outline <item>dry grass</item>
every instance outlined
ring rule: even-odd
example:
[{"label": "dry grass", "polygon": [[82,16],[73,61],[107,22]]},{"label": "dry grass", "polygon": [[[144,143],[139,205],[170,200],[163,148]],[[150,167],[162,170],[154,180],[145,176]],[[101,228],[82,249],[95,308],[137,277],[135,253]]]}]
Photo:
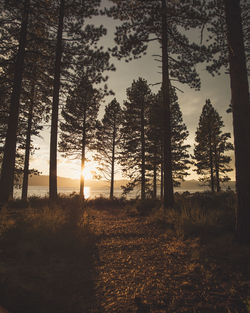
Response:
[{"label": "dry grass", "polygon": [[233,233],[234,229],[235,211],[235,195],[230,192],[228,193],[221,193],[217,194],[205,193],[198,193],[191,195],[184,195],[176,194],[176,203],[175,208],[164,211],[162,207],[159,208],[159,204],[157,202],[151,213],[150,218],[151,220],[163,225],[170,232],[179,238],[185,239],[193,237],[198,237],[203,241],[209,240],[218,234]]},{"label": "dry grass", "polygon": [[0,212],[0,304],[12,313],[39,313],[128,312],[129,307],[134,312],[161,312],[191,312],[191,307],[194,312],[250,312],[249,308],[250,247],[237,244],[234,238],[234,217],[235,197],[234,193],[223,193],[216,195],[199,193],[192,195],[176,195],[176,207],[164,213],[158,201],[151,200],[147,201],[116,199],[112,200],[101,198],[80,203],[79,196],[61,197],[53,210],[48,208],[48,199],[31,198],[28,203],[14,202]]},{"label": "dry grass", "polygon": [[[37,204],[39,208],[13,209],[3,209],[1,213],[0,234],[0,252],[1,256],[0,271],[0,304],[13,313],[24,313],[89,312],[94,301],[93,282],[95,274],[93,264],[93,250],[95,246],[95,237],[89,230],[86,214],[84,215],[78,203],[71,199],[71,206],[68,200],[64,201],[64,209],[60,199],[60,205],[52,210],[44,206],[36,199]],[[45,200],[41,200],[43,205]]]}]

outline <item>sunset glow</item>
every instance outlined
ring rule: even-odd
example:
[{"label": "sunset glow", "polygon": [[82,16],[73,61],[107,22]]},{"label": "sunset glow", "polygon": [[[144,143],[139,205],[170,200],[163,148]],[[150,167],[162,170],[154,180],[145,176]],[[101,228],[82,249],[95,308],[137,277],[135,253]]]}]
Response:
[{"label": "sunset glow", "polygon": [[84,166],[86,167],[83,169],[82,174],[85,180],[92,180],[93,177],[92,172],[89,167]]},{"label": "sunset glow", "polygon": [[86,186],[84,188],[84,198],[87,199],[90,197],[90,187]]}]

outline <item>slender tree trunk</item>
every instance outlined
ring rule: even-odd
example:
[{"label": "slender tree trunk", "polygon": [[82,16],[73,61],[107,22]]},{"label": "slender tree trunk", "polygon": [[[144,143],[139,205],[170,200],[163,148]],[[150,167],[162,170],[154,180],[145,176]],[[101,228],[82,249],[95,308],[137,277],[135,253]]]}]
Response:
[{"label": "slender tree trunk", "polygon": [[217,151],[215,151],[215,168],[216,182],[216,186],[217,192],[220,192],[221,191],[220,182],[219,168],[219,164],[220,156],[219,156]]},{"label": "slender tree trunk", "polygon": [[[157,169],[156,160],[154,161],[153,170],[153,199],[156,199],[157,197]],[[155,157],[156,159],[156,154]]]},{"label": "slender tree trunk", "polygon": [[25,0],[24,4],[22,20],[20,32],[19,46],[15,65],[13,87],[11,96],[10,109],[9,111],[8,126],[5,143],[3,159],[1,172],[0,191],[1,189],[0,197],[0,201],[5,202],[13,197],[14,174],[15,168],[15,161],[16,151],[17,135],[18,121],[20,105],[20,97],[22,85],[23,72],[24,66],[25,50],[27,39],[27,31],[29,15],[30,7],[30,0]]},{"label": "slender tree trunk", "polygon": [[114,195],[114,174],[115,158],[115,152],[116,136],[116,121],[114,121],[113,130],[112,147],[112,153],[111,170],[111,174],[110,191],[110,199],[112,199]]},{"label": "slender tree trunk", "polygon": [[211,190],[213,193],[215,189],[214,186],[214,170],[213,165],[214,167],[213,155],[211,137],[211,130],[209,130],[209,154],[210,176],[210,184]]},{"label": "slender tree trunk", "polygon": [[160,192],[160,196],[161,200],[163,200],[164,192],[164,187],[163,189],[164,185],[164,171],[163,164],[161,164],[161,184],[160,188],[161,186]]},{"label": "slender tree trunk", "polygon": [[33,117],[34,102],[35,94],[35,75],[34,75],[32,83],[31,94],[31,100],[29,105],[28,120],[27,131],[26,136],[25,147],[25,151],[24,170],[23,175],[22,194],[22,200],[27,200],[28,188],[29,165],[30,154],[31,138],[32,123]]},{"label": "slender tree trunk", "polygon": [[58,122],[59,97],[60,83],[61,66],[62,50],[62,37],[63,31],[64,9],[64,0],[61,0],[60,3],[59,16],[59,20],[57,34],[56,51],[56,55],[54,71],[53,93],[52,114],[51,125],[50,148],[50,159],[49,180],[49,198],[53,203],[57,198],[57,158]]},{"label": "slender tree trunk", "polygon": [[227,28],[227,32],[229,52],[230,75],[231,81],[231,89],[233,116],[235,156],[237,201],[238,199],[236,218],[236,234],[239,241],[244,242],[250,242],[250,194],[249,190],[250,174],[250,114],[249,91],[244,43],[243,38],[242,21],[241,17],[240,0],[224,0]]},{"label": "slender tree trunk", "polygon": [[164,158],[163,151],[163,147],[161,144],[161,178],[160,193],[160,199],[163,200],[164,188],[163,189],[164,185]]},{"label": "slender tree trunk", "polygon": [[142,100],[141,109],[141,199],[144,200],[145,200],[145,118],[144,114],[145,108],[144,99]]},{"label": "slender tree trunk", "polygon": [[85,182],[84,174],[85,162],[85,158],[86,140],[86,107],[84,107],[83,125],[82,128],[82,148],[81,165],[81,170],[80,187],[80,197],[83,201],[84,199],[84,180]]},{"label": "slender tree trunk", "polygon": [[173,185],[172,170],[172,163],[171,140],[171,124],[170,101],[170,83],[169,76],[168,53],[168,36],[167,17],[166,0],[162,0],[162,83],[163,105],[163,114],[164,118],[163,127],[164,132],[163,133],[164,159],[164,197],[163,204],[165,209],[173,207],[174,203]]}]

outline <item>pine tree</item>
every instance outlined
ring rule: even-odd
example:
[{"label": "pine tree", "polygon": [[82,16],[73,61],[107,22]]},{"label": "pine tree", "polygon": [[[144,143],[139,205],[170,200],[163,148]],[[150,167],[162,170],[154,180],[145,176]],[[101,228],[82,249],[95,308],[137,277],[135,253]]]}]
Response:
[{"label": "pine tree", "polygon": [[53,9],[58,17],[55,53],[54,78],[53,87],[53,100],[51,126],[50,155],[50,174],[49,193],[52,203],[57,197],[57,144],[58,120],[60,92],[63,88],[69,90],[77,85],[82,76],[87,76],[91,82],[99,83],[108,79],[102,75],[103,71],[113,69],[113,66],[109,64],[109,53],[103,52],[103,48],[96,45],[101,36],[106,35],[106,30],[101,26],[98,27],[87,23],[85,24],[86,19],[90,18],[98,14],[98,8],[100,4],[100,0],[89,0],[85,1],[79,0],[61,0],[59,1],[52,1],[54,5]]},{"label": "pine tree", "polygon": [[[207,67],[207,69],[212,75],[216,74],[220,74],[222,68],[229,75],[229,55],[227,35],[227,24],[226,17],[225,4],[224,0],[217,0],[215,6],[214,2],[207,1],[203,9],[207,10],[206,11],[207,17],[207,23],[208,37],[207,42],[210,46],[212,54],[210,56],[211,58]],[[240,12],[241,14],[242,26],[244,49],[244,54],[245,52],[247,70],[249,76],[250,72],[249,64],[250,58],[249,21],[250,15],[249,4],[249,0],[241,0],[239,3]]]},{"label": "pine tree", "polygon": [[112,17],[124,21],[121,25],[117,27],[115,40],[118,46],[113,49],[113,54],[119,58],[124,57],[129,61],[133,58],[137,58],[146,53],[149,42],[158,41],[162,48],[162,56],[160,56],[162,64],[163,115],[165,120],[163,136],[164,164],[164,208],[173,207],[174,202],[173,191],[172,164],[171,139],[170,118],[171,120],[170,103],[170,79],[173,78],[183,83],[188,83],[191,87],[200,88],[200,83],[199,78],[195,68],[195,64],[207,58],[205,48],[189,42],[188,38],[183,34],[183,30],[188,30],[193,27],[201,27],[203,17],[196,8],[185,2],[178,2],[162,0],[148,1],[139,1],[113,0],[114,6],[106,10],[107,14]]},{"label": "pine tree", "polygon": [[148,126],[148,115],[149,103],[151,100],[151,92],[146,80],[140,78],[136,81],[133,81],[132,86],[127,89],[127,96],[128,100],[124,102],[124,106],[121,130],[121,142],[120,146],[121,150],[120,155],[120,163],[123,168],[124,175],[129,178],[129,183],[123,188],[125,193],[127,193],[134,189],[137,185],[140,185],[141,195],[141,199],[144,200],[146,196],[146,189],[148,180],[146,170],[146,152],[148,148],[146,146],[146,130]]},{"label": "pine tree", "polygon": [[231,158],[224,153],[233,149],[232,143],[227,142],[231,135],[228,133],[222,133],[221,129],[224,125],[222,119],[212,105],[210,100],[208,99],[202,110],[202,112],[197,130],[195,139],[196,143],[194,151],[194,155],[196,170],[197,174],[203,176],[199,180],[205,183],[209,182],[210,187],[212,192],[214,192],[215,188],[220,192],[220,182],[229,180],[227,173],[232,170],[229,165]]},{"label": "pine tree", "polygon": [[60,133],[59,151],[63,153],[64,157],[73,156],[76,158],[80,158],[81,162],[80,196],[84,199],[84,171],[86,156],[86,150],[89,148],[95,132],[96,122],[98,112],[102,96],[98,90],[94,89],[86,77],[83,77],[80,82],[67,98],[66,104],[62,111],[62,116],[64,120],[60,123],[61,135]]},{"label": "pine tree", "polygon": [[190,145],[186,144],[187,136],[188,138],[189,133],[185,124],[183,121],[182,114],[178,101],[178,98],[173,87],[171,90],[171,104],[170,108],[171,112],[171,133],[172,131],[171,137],[172,141],[171,142],[172,151],[173,173],[173,177],[175,186],[179,186],[181,181],[184,181],[184,179],[188,174],[188,170],[190,167],[191,162],[190,162],[188,150],[190,147]]},{"label": "pine tree", "polygon": [[[171,102],[170,106],[171,114],[171,146],[172,154],[173,176],[173,181],[175,186],[180,185],[180,182],[184,180],[184,177],[188,175],[188,171],[190,163],[188,150],[191,146],[185,143],[185,142],[189,134],[186,126],[183,121],[181,112],[178,101],[178,98],[173,87],[171,90]],[[162,93],[161,91],[155,96],[155,100],[151,103],[150,112],[150,123],[149,134],[148,139],[150,143],[149,157],[151,160],[153,171],[153,196],[156,197],[157,174],[162,166],[163,153],[162,152],[162,138],[161,134],[164,130],[162,126],[163,122],[162,115]]]},{"label": "pine tree", "polygon": [[112,199],[114,195],[114,185],[115,165],[117,161],[117,150],[120,139],[120,127],[122,119],[122,113],[120,105],[115,98],[105,107],[105,113],[101,123],[99,123],[95,137],[97,137],[93,147],[96,152],[93,159],[99,163],[98,170],[103,174],[106,179],[110,181],[110,198]]},{"label": "pine tree", "polygon": [[[8,146],[8,132],[14,133],[13,130],[16,129],[16,139],[12,138],[12,145],[13,151],[15,150],[14,171],[18,170],[21,175],[23,165],[20,161],[19,154],[24,159],[22,150],[32,150],[26,139],[26,146],[24,142],[24,137],[27,132],[27,118],[31,95],[31,81],[34,82],[33,72],[33,68],[39,57],[39,68],[37,78],[41,81],[39,89],[43,91],[42,102],[40,95],[36,97],[36,106],[46,102],[49,106],[50,88],[49,86],[50,80],[46,77],[49,70],[49,65],[51,57],[51,53],[47,53],[46,58],[46,67],[44,61],[45,57],[44,52],[49,49],[45,49],[45,42],[48,47],[48,29],[47,24],[48,11],[47,9],[48,1],[44,0],[16,1],[1,1],[0,5],[3,10],[0,15],[1,49],[0,65],[1,69],[1,82],[3,82],[5,110],[12,121],[11,126],[5,121],[0,135],[5,148]],[[17,64],[18,54],[18,45],[15,44],[21,40],[19,29],[24,12],[28,16],[25,34],[25,48],[22,57],[22,73],[19,68],[19,79],[21,83],[20,89],[18,89],[19,97],[18,105],[16,104],[14,109],[11,103],[11,96],[9,91],[15,84],[15,69]],[[29,119],[33,124],[32,130],[33,134],[38,135],[42,127],[39,124],[43,118],[44,109],[39,108],[39,118],[36,114],[36,120],[32,121]],[[29,153],[26,152],[24,173],[29,172],[28,167],[29,161],[27,157]],[[13,187],[13,182],[12,180],[10,191],[9,197],[12,197]],[[28,180],[24,179],[24,187],[28,185]],[[2,112],[5,120],[6,113]],[[5,180],[5,175],[3,170],[3,178]],[[46,38],[43,36],[46,32]],[[15,115],[15,123],[13,119]],[[7,176],[11,179],[11,175]]]},{"label": "pine tree", "polygon": [[[162,137],[162,126],[163,122],[162,115],[162,94],[160,93],[152,95],[152,99],[150,103],[149,114],[149,126],[147,132],[147,137],[149,142],[148,153],[148,161],[149,159],[148,169],[154,173],[152,173],[153,181],[153,188],[152,195],[155,200],[157,196],[157,184],[158,180],[157,177],[160,170],[162,174],[163,149]],[[161,176],[161,187],[163,187],[163,180]]]},{"label": "pine tree", "polygon": [[[24,127],[25,139],[23,144],[21,147],[24,151],[23,181],[22,186],[22,199],[27,201],[28,187],[28,182],[29,174],[39,173],[38,172],[29,168],[30,156],[36,148],[32,145],[33,140],[33,136],[39,136],[42,129],[43,129],[42,122],[48,122],[51,105],[52,88],[52,55],[53,51],[48,43],[49,39],[48,25],[46,24],[44,19],[47,16],[43,11],[46,7],[42,10],[40,7],[39,14],[33,14],[30,19],[29,26],[29,33],[27,39],[25,66],[23,78],[23,83],[21,99],[21,112],[19,120],[19,124],[23,123]],[[42,1],[39,5],[43,5]]]},{"label": "pine tree", "polygon": [[234,133],[235,161],[236,175],[237,206],[236,217],[236,233],[239,241],[244,242],[249,242],[250,234],[249,224],[250,222],[250,212],[249,207],[250,199],[250,195],[248,186],[250,178],[250,169],[249,165],[250,153],[250,143],[249,139],[250,129],[250,109],[249,92],[248,75],[247,71],[250,71],[247,67],[250,58],[249,33],[249,0],[220,0],[216,1],[207,1],[205,7],[208,18],[208,31],[212,40],[211,49],[214,53],[211,64],[207,67],[211,73],[218,72],[223,67],[229,69],[232,99],[231,100],[232,106]]},{"label": "pine tree", "polygon": [[20,107],[20,99],[24,64],[25,50],[27,42],[27,34],[28,24],[30,9],[30,0],[25,0],[22,4],[21,12],[22,18],[20,31],[18,51],[16,56],[14,74],[13,87],[11,95],[10,108],[8,120],[8,124],[3,157],[1,174],[0,187],[1,190],[0,201],[5,202],[9,200],[12,196],[13,192],[14,175],[17,137],[18,120]]},{"label": "pine tree", "polygon": [[250,211],[249,207],[250,199],[248,184],[250,179],[250,168],[249,164],[250,156],[250,143],[249,139],[250,129],[250,112],[249,87],[247,73],[246,59],[244,45],[241,12],[239,4],[239,1],[231,0],[224,0],[227,29],[227,33],[229,56],[231,87],[233,113],[235,154],[236,174],[236,185],[238,201],[236,224],[236,230],[238,239],[243,242],[250,242],[250,231],[249,227],[250,219]]}]

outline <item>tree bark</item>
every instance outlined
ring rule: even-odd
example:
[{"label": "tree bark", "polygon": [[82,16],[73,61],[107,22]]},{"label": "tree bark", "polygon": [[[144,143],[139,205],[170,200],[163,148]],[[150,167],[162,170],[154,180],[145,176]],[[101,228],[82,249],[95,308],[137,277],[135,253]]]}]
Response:
[{"label": "tree bark", "polygon": [[174,207],[173,181],[172,172],[172,163],[171,140],[171,124],[170,101],[170,83],[169,76],[168,53],[168,38],[167,15],[166,0],[162,0],[162,62],[162,83],[163,105],[163,114],[164,118],[163,127],[163,138],[164,160],[164,198],[163,203],[164,209],[170,208]]},{"label": "tree bark", "polygon": [[31,100],[29,106],[28,121],[26,137],[25,146],[25,151],[24,170],[23,175],[22,194],[22,200],[27,200],[28,188],[29,165],[30,154],[31,136],[32,125],[33,115],[34,104],[35,94],[35,74],[34,74],[32,83],[31,94]]},{"label": "tree bark", "polygon": [[114,195],[114,174],[115,158],[115,152],[116,136],[116,121],[114,120],[113,130],[112,147],[112,153],[111,170],[111,174],[110,191],[110,199],[112,199]]},{"label": "tree bark", "polygon": [[164,171],[163,164],[161,164],[161,184],[160,188],[161,186],[160,193],[160,199],[163,200],[164,192],[164,187],[163,189],[164,185],[163,187],[164,183]]},{"label": "tree bark", "polygon": [[215,166],[216,182],[216,191],[219,192],[221,191],[220,182],[219,164],[220,156],[218,152],[216,150],[215,153]]},{"label": "tree bark", "polygon": [[63,31],[64,9],[64,0],[60,0],[59,16],[59,20],[57,33],[56,52],[55,64],[54,71],[53,92],[52,115],[51,125],[50,148],[50,159],[49,180],[49,198],[53,203],[57,198],[57,157],[58,123],[59,96],[60,84],[61,65],[62,51],[62,37]]},{"label": "tree bark", "polygon": [[250,174],[250,114],[249,91],[244,43],[243,38],[242,21],[241,17],[240,0],[224,0],[226,19],[229,54],[230,76],[232,103],[234,135],[235,157],[236,179],[237,202],[236,221],[236,233],[237,237],[240,242],[250,242],[250,194],[249,190]]},{"label": "tree bark", "polygon": [[144,200],[145,200],[145,119],[144,112],[145,110],[144,105],[144,100],[143,98],[141,105],[141,199]]},{"label": "tree bark", "polygon": [[9,113],[7,134],[6,135],[1,173],[0,190],[1,190],[0,197],[0,202],[6,202],[13,197],[14,174],[15,168],[16,145],[17,141],[17,135],[18,121],[20,106],[20,97],[22,85],[23,72],[24,66],[25,50],[27,39],[27,33],[28,23],[30,8],[30,0],[25,0],[24,4],[22,20],[20,32],[19,46],[16,58],[13,86],[11,97],[10,108]]},{"label": "tree bark", "polygon": [[210,173],[210,184],[211,190],[213,193],[215,189],[214,188],[214,167],[213,169],[214,164],[213,159],[212,142],[211,135],[211,129],[209,129],[209,157]]},{"label": "tree bark", "polygon": [[86,140],[86,106],[84,109],[83,123],[82,132],[82,147],[81,164],[81,170],[80,187],[80,197],[83,201],[85,197],[84,192],[84,184],[85,180],[84,175],[85,162],[85,158]]},{"label": "tree bark", "polygon": [[[161,168],[160,167],[161,171],[161,178],[160,193],[160,199],[163,200],[163,196],[164,190],[163,191],[164,187],[163,189],[164,185],[163,187],[164,183],[164,164],[163,164],[164,162],[163,147],[162,143],[161,146],[161,166],[160,164]],[[162,137],[163,139],[163,135],[162,133]]]},{"label": "tree bark", "polygon": [[156,199],[157,197],[157,167],[156,162],[154,162],[153,171],[153,199]]}]

